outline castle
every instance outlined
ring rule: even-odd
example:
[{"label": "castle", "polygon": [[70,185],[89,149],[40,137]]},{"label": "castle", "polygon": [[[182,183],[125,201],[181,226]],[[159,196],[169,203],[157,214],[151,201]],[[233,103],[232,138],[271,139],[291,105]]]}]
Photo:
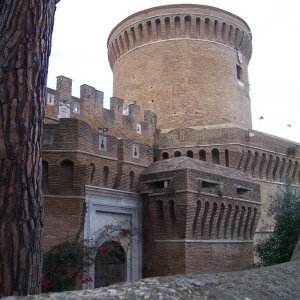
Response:
[{"label": "castle", "polygon": [[[133,14],[118,24],[112,31],[108,39],[108,58],[114,75],[113,96],[110,100],[110,109],[103,108],[103,93],[87,85],[81,85],[79,98],[72,96],[72,80],[63,76],[58,76],[56,90],[48,88],[45,108],[43,150],[43,188],[45,211],[44,247],[46,251],[56,244],[75,236],[80,226],[83,203],[87,203],[83,238],[90,238],[101,228],[116,221],[128,223],[129,228],[139,228],[142,233],[134,237],[126,246],[126,257],[120,264],[121,274],[117,280],[128,281],[150,276],[241,270],[246,268],[253,263],[253,242],[266,233],[265,228],[272,223],[267,217],[268,198],[289,176],[295,186],[300,186],[300,149],[297,143],[256,131],[252,129],[248,74],[247,70],[252,51],[251,31],[244,20],[226,11],[208,6],[183,4],[157,7]],[[89,269],[95,287],[102,286],[101,269],[96,263]]]}]

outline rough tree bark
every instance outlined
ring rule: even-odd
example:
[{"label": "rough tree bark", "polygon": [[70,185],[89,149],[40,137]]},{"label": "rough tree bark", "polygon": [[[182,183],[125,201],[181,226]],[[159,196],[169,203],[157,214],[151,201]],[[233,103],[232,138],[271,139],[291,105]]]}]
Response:
[{"label": "rough tree bark", "polygon": [[56,0],[0,0],[0,296],[7,295],[13,295],[36,294],[40,292],[42,263],[42,251],[41,244],[43,221],[43,206],[41,194],[41,138],[47,75],[55,10]]}]

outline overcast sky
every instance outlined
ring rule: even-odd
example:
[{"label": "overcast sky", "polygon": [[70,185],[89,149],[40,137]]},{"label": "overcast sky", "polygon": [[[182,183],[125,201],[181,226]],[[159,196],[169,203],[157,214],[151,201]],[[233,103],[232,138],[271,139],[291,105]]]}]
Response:
[{"label": "overcast sky", "polygon": [[[73,79],[73,95],[79,96],[79,85],[88,84],[105,93],[105,107],[109,106],[109,99],[112,95],[112,74],[107,57],[107,38],[114,26],[131,14],[151,7],[171,4],[190,3],[214,6],[226,10],[239,16],[245,20],[251,28],[253,39],[253,54],[249,66],[250,93],[252,108],[253,129],[296,141],[300,143],[300,41],[299,37],[300,27],[299,15],[300,7],[300,1],[294,0],[204,0],[200,1],[168,0],[111,0],[107,1],[95,0],[61,0],[57,7],[49,67],[48,82],[48,87],[56,88],[56,76],[63,75]],[[263,115],[263,120],[258,119]]]}]

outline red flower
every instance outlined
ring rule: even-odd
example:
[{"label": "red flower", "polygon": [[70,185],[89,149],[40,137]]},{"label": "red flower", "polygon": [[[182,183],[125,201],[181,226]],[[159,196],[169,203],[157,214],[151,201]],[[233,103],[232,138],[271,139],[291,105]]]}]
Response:
[{"label": "red flower", "polygon": [[49,281],[46,279],[42,281],[42,287],[43,291],[47,291],[49,288]]},{"label": "red flower", "polygon": [[99,248],[99,252],[104,253],[105,253],[109,250],[108,249],[106,245],[101,245]]},{"label": "red flower", "polygon": [[122,229],[122,234],[123,236],[127,236],[131,234],[131,231],[128,229]]},{"label": "red flower", "polygon": [[121,246],[121,241],[120,240],[117,240],[115,241],[114,242],[117,247],[119,247]]},{"label": "red flower", "polygon": [[93,282],[93,280],[91,276],[83,276],[82,281],[81,279],[81,283],[87,284],[88,283]]}]

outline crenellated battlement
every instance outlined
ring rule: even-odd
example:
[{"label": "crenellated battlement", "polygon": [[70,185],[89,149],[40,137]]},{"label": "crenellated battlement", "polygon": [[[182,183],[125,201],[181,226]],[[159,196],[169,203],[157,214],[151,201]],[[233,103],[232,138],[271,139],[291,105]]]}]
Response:
[{"label": "crenellated battlement", "polygon": [[240,18],[230,13],[216,8],[199,5],[174,5],[170,6],[165,6],[149,9],[133,15],[129,17],[115,27],[108,38],[108,55],[111,68],[124,55],[136,48],[150,44],[160,42],[177,39],[191,39],[216,43],[221,44],[234,50],[244,57],[247,62],[250,60],[252,52],[252,36],[248,25]]},{"label": "crenellated battlement", "polygon": [[72,96],[72,79],[60,75],[57,79],[57,86],[56,90],[48,88],[45,109],[45,123],[49,123],[58,121],[63,118],[74,118],[82,120],[88,123],[91,127],[96,129],[103,128],[111,134],[121,138],[130,138],[139,141],[152,141],[153,135],[156,129],[156,114],[150,110],[142,111],[135,101],[125,106],[123,100],[116,97],[111,97],[110,102],[110,109],[103,108],[103,92],[96,90],[94,87],[84,84],[80,86],[80,98]]}]

